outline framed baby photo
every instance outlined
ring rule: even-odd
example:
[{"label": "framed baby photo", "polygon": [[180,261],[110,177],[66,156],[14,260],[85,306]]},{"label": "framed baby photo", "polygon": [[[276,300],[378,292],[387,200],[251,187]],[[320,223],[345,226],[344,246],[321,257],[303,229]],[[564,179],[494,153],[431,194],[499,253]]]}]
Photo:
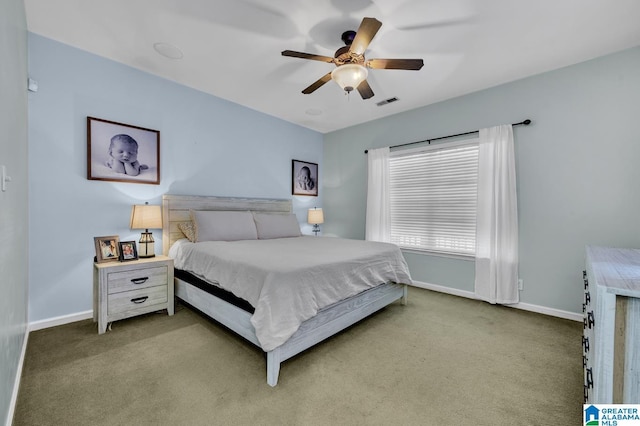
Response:
[{"label": "framed baby photo", "polygon": [[318,196],[318,164],[297,160],[292,160],[292,195],[299,195]]},{"label": "framed baby photo", "polygon": [[126,241],[119,243],[120,253],[120,261],[126,261],[137,260],[138,258],[135,241]]},{"label": "framed baby photo", "polygon": [[118,261],[120,257],[119,238],[118,236],[103,236],[99,237],[94,237],[94,241],[96,253],[95,261],[98,263],[109,262],[114,261]]},{"label": "framed baby photo", "polygon": [[159,131],[87,116],[87,179],[94,180],[148,184],[160,184],[160,135]]}]

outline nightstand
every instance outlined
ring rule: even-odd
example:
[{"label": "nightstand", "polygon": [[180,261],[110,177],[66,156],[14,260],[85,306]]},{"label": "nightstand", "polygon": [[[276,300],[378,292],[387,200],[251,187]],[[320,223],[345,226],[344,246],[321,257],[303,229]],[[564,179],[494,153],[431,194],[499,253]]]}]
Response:
[{"label": "nightstand", "polygon": [[169,315],[174,315],[174,268],[172,259],[165,256],[156,256],[151,258],[122,262],[116,262],[94,263],[93,294],[93,320],[98,323],[98,333],[102,334],[106,332],[108,324],[114,321],[164,309],[166,309]]}]

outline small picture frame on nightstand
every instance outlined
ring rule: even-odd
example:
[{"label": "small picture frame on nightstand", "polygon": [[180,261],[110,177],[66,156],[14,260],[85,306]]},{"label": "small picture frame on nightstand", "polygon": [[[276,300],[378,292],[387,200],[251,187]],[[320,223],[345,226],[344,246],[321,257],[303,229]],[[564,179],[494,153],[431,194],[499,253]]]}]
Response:
[{"label": "small picture frame on nightstand", "polygon": [[96,253],[95,261],[98,263],[109,262],[114,261],[118,261],[120,256],[119,243],[119,236],[103,236],[101,237],[94,237],[94,241]]},{"label": "small picture frame on nightstand", "polygon": [[128,261],[137,260],[138,258],[135,241],[126,241],[119,243],[120,253],[120,261]]}]

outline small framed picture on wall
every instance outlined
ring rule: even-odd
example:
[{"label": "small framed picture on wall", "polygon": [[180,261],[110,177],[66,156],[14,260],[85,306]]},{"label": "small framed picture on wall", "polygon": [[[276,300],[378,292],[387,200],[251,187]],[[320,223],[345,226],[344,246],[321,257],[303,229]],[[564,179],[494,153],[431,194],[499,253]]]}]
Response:
[{"label": "small framed picture on wall", "polygon": [[292,195],[299,195],[318,196],[318,187],[319,183],[318,178],[318,164],[297,160],[292,160]]}]

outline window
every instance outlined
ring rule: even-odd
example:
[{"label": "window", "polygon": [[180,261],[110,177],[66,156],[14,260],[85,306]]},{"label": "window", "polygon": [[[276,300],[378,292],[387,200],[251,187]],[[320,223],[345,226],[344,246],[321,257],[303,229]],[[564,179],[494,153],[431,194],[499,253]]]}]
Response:
[{"label": "window", "polygon": [[391,154],[390,165],[391,242],[398,244],[401,248],[450,254],[473,256],[475,251],[478,155],[478,139],[473,139],[408,150],[396,151]]}]

